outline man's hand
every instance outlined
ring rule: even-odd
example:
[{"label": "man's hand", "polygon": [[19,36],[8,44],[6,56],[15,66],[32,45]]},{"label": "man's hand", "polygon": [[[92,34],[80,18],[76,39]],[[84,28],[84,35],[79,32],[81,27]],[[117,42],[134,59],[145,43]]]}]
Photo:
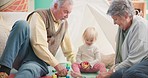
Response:
[{"label": "man's hand", "polygon": [[54,67],[56,69],[57,73],[58,76],[63,77],[67,75],[68,71],[66,68],[59,64]]}]

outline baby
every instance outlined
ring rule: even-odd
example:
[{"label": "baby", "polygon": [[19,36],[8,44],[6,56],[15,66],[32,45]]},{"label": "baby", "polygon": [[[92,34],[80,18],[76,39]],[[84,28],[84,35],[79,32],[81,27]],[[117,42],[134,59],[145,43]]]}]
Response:
[{"label": "baby", "polygon": [[83,45],[79,47],[79,49],[77,53],[76,60],[76,62],[72,64],[72,67],[73,71],[71,72],[71,76],[75,78],[79,77],[80,78],[82,77],[81,72],[88,72],[86,73],[92,72],[90,73],[94,72],[98,72],[98,71],[102,72],[106,72],[105,64],[103,63],[101,63],[100,51],[99,53],[97,46],[94,44],[97,39],[97,33],[94,27],[89,27],[84,31],[83,36],[84,43]]}]

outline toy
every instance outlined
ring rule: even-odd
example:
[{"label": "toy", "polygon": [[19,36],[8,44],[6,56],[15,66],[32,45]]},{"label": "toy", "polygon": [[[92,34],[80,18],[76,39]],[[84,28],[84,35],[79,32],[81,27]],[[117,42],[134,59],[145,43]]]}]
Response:
[{"label": "toy", "polygon": [[56,72],[56,70],[52,70],[52,72]]},{"label": "toy", "polygon": [[66,76],[66,78],[70,78],[70,76]]},{"label": "toy", "polygon": [[57,78],[57,75],[53,74],[55,75],[52,75],[52,78]]},{"label": "toy", "polygon": [[70,66],[71,66],[68,62],[66,65],[66,69],[69,71],[70,70]]},{"label": "toy", "polygon": [[[63,67],[64,65],[68,72],[69,72],[71,67],[70,63],[63,63],[65,64],[61,63],[63,64]],[[52,71],[52,73],[53,73],[58,77],[57,71],[54,69],[50,71]],[[71,78],[69,77],[71,76],[67,75],[63,78]]]},{"label": "toy", "polygon": [[82,62],[81,65],[83,68],[84,69],[86,69],[91,65],[87,62]]}]

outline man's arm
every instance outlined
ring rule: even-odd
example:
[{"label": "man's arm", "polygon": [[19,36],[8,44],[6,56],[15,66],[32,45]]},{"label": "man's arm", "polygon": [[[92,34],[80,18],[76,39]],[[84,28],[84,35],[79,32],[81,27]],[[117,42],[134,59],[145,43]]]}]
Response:
[{"label": "man's arm", "polygon": [[61,45],[61,47],[65,57],[67,58],[67,61],[71,61],[71,63],[75,62],[75,54],[72,50],[72,48],[70,38],[68,34],[68,31],[67,33],[66,31],[65,36]]},{"label": "man's arm", "polygon": [[30,39],[32,47],[34,51],[37,56],[38,57],[45,62],[53,67],[57,70],[57,75],[60,76],[65,76],[67,74],[67,70],[64,66],[60,65],[56,59],[51,53],[48,49],[47,35],[46,28],[43,21],[42,21],[40,16],[38,16],[40,15],[36,13],[34,14],[33,14],[29,22],[30,24],[31,34]]},{"label": "man's arm", "polygon": [[59,64],[55,57],[54,57],[48,49],[47,34],[46,27],[40,15],[36,13],[34,13],[29,20],[30,28],[30,30],[31,34],[30,39],[32,47],[36,55],[42,60],[48,64],[54,67]]}]

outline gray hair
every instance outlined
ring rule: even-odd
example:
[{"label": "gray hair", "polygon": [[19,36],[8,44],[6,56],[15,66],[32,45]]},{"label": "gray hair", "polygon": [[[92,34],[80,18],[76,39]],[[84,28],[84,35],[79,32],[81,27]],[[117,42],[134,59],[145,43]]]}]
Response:
[{"label": "gray hair", "polygon": [[73,0],[54,0],[53,2],[53,6],[56,2],[60,8],[64,3],[65,1],[69,1],[67,2],[71,5],[73,5]]},{"label": "gray hair", "polygon": [[112,1],[112,2],[107,12],[108,15],[112,16],[117,15],[121,16],[125,16],[126,13],[128,13],[128,15],[132,17],[134,14],[134,8],[132,3],[131,0],[116,0]]}]

